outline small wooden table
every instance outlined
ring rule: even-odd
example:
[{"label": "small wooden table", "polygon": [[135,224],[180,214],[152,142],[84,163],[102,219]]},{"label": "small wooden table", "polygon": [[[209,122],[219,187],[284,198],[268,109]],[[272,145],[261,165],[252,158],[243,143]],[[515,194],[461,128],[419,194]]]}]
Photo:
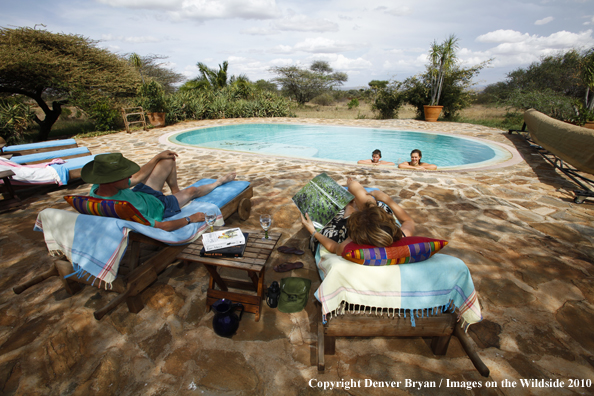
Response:
[{"label": "small wooden table", "polygon": [[[260,320],[261,302],[264,297],[264,288],[265,266],[282,233],[269,232],[269,241],[262,240],[265,232],[252,230],[241,230],[249,234],[246,249],[243,257],[237,258],[219,258],[201,257],[200,252],[203,246],[201,238],[186,247],[176,258],[203,264],[210,274],[209,286],[207,292],[206,311],[210,310],[211,305],[219,299],[225,298],[237,303],[242,303],[246,312],[255,313],[255,322]],[[218,267],[242,270],[246,271],[251,282],[240,281],[221,277],[218,271]],[[228,288],[246,290],[257,293],[256,295],[232,292]]]}]

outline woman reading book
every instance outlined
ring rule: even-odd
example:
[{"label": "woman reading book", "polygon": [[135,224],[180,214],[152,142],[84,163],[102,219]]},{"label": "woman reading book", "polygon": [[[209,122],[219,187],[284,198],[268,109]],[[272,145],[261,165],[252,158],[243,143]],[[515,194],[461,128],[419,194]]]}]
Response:
[{"label": "woman reading book", "polygon": [[[369,193],[355,180],[348,178],[347,183],[348,191],[356,197],[341,211],[335,216],[333,220],[320,231],[316,231],[312,221],[307,213],[301,216],[301,221],[312,236],[310,247],[315,255],[319,242],[331,253],[341,255],[344,248],[349,242],[353,241],[359,244],[383,247],[388,246],[405,236],[413,236],[415,225],[413,220],[401,207],[382,191],[373,191]],[[400,221],[400,227],[396,224],[393,215]]]}]

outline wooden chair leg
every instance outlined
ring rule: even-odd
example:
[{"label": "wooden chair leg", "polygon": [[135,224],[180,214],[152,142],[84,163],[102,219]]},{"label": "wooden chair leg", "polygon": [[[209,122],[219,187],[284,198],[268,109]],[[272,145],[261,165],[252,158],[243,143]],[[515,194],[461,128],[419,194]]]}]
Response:
[{"label": "wooden chair leg", "polygon": [[71,263],[67,261],[63,260],[55,260],[54,264],[60,276],[63,285],[68,294],[73,295],[82,289],[78,281],[68,278],[64,278],[65,276],[73,273],[74,271]]},{"label": "wooden chair leg", "polygon": [[322,320],[322,316],[321,309],[316,305],[318,311],[317,332],[316,352],[317,360],[318,372],[323,373],[325,370],[325,355],[324,332],[324,326]]},{"label": "wooden chair leg", "polygon": [[36,276],[30,280],[17,286],[13,288],[14,294],[20,294],[25,290],[51,277],[59,275],[58,271],[53,262],[52,267],[47,271],[41,274]]},{"label": "wooden chair leg", "polygon": [[447,351],[451,337],[451,335],[447,335],[449,336],[439,336],[433,337],[431,344],[431,348],[434,355],[444,355],[448,352]]},{"label": "wooden chair leg", "polygon": [[324,354],[327,355],[335,355],[336,351],[335,346],[335,342],[336,338],[337,337],[324,335]]},{"label": "wooden chair leg", "polygon": [[475,367],[483,377],[489,377],[490,371],[486,365],[482,361],[475,349],[469,337],[464,331],[458,323],[454,327],[454,334],[459,340],[463,348],[472,362]]},{"label": "wooden chair leg", "polygon": [[137,313],[141,311],[144,307],[140,294],[135,296],[127,297],[126,302],[130,313]]},{"label": "wooden chair leg", "polygon": [[249,198],[243,198],[240,202],[238,208],[238,214],[241,220],[245,221],[246,220],[250,217],[251,209],[251,199]]}]

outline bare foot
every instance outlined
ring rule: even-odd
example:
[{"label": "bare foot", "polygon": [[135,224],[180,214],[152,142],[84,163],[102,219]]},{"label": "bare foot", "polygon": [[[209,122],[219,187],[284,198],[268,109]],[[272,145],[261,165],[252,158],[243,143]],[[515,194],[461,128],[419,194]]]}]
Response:
[{"label": "bare foot", "polygon": [[217,179],[217,182],[221,183],[219,184],[221,185],[229,182],[234,180],[236,176],[236,172],[232,172],[226,175],[221,178]]}]

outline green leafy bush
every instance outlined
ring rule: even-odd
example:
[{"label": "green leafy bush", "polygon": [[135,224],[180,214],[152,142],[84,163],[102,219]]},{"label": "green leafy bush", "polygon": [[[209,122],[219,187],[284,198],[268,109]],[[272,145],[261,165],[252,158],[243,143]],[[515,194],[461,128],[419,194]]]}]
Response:
[{"label": "green leafy bush", "polygon": [[398,113],[404,102],[405,98],[404,94],[399,91],[401,84],[399,83],[389,85],[385,88],[379,88],[375,97],[375,99],[372,105],[372,110],[378,112],[377,118],[382,119],[387,119],[398,118]]},{"label": "green leafy bush", "polygon": [[18,144],[24,142],[24,132],[29,128],[30,124],[34,117],[34,113],[28,105],[19,101],[10,99],[0,100],[0,136],[5,139],[8,144]]},{"label": "green leafy bush", "polygon": [[310,103],[319,105],[324,106],[329,106],[335,103],[334,97],[329,93],[326,92],[315,97],[310,101]]},{"label": "green leafy bush", "polygon": [[105,99],[101,99],[91,106],[89,110],[89,117],[93,122],[97,131],[105,131],[114,130],[120,123],[117,121],[121,121],[121,114],[117,111],[109,100]]},{"label": "green leafy bush", "polygon": [[142,106],[145,111],[150,112],[167,112],[167,102],[165,98],[165,93],[163,87],[157,82],[153,80],[148,83],[141,85],[138,90],[137,106]]},{"label": "green leafy bush", "polygon": [[354,108],[359,107],[360,104],[358,99],[356,98],[352,98],[347,104],[348,109],[351,110]]},{"label": "green leafy bush", "polygon": [[239,84],[233,84],[218,90],[190,90],[180,91],[166,98],[166,105],[168,110],[166,116],[166,122],[170,124],[187,120],[260,117],[283,117],[292,116],[288,100],[269,91],[255,89],[251,86],[243,87]]}]

